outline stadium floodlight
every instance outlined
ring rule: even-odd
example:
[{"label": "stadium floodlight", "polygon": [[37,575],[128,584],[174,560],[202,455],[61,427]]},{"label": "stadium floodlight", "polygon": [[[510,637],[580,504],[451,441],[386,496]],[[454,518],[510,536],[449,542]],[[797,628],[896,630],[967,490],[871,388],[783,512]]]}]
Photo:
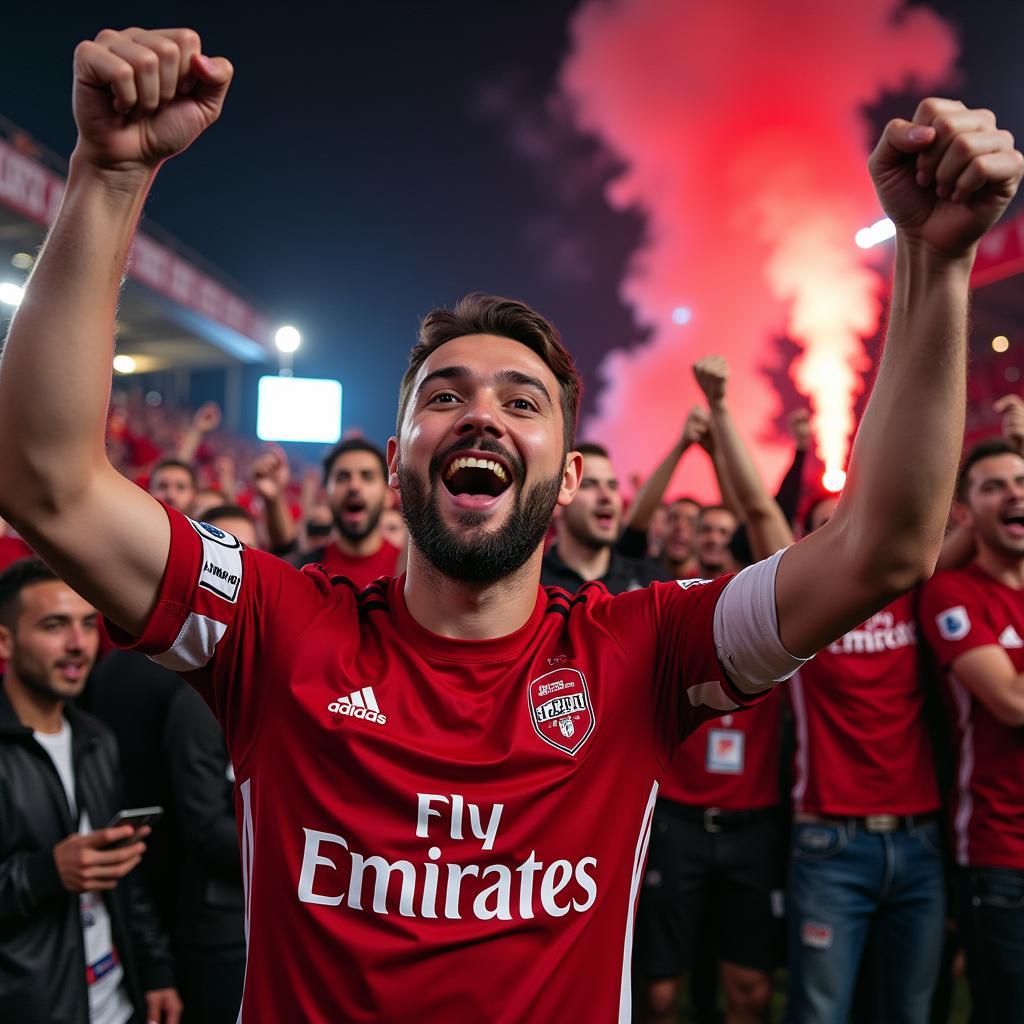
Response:
[{"label": "stadium floodlight", "polygon": [[334,379],[304,378],[286,376],[268,375],[260,378],[258,385],[257,436],[265,441],[308,442],[332,444],[341,438],[342,384]]},{"label": "stadium floodlight", "polygon": [[136,367],[136,360],[132,357],[128,355],[118,355],[113,358],[113,369],[119,373],[129,374],[135,371]]},{"label": "stadium floodlight", "polygon": [[286,325],[279,328],[275,334],[275,344],[279,351],[286,354],[294,353],[301,346],[301,334],[294,326]]},{"label": "stadium floodlight", "polygon": [[11,256],[11,265],[17,269],[26,271],[32,268],[34,262],[34,258],[30,253],[22,252],[18,252]]},{"label": "stadium floodlight", "polygon": [[1009,339],[1004,335],[998,335],[992,339],[991,346],[994,351],[1001,354],[1006,352],[1009,348]]},{"label": "stadium floodlight", "polygon": [[854,239],[857,246],[863,249],[868,249],[882,242],[895,236],[896,230],[894,223],[889,217],[877,221],[868,227],[862,228],[855,233]]},{"label": "stadium floodlight", "polygon": [[12,282],[0,282],[0,302],[13,307],[17,307],[22,301],[24,294],[24,288]]}]

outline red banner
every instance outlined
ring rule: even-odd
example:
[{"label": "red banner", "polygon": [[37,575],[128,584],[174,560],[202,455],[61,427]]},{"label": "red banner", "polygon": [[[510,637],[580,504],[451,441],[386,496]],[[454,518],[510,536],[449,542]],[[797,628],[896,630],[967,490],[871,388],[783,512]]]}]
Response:
[{"label": "red banner", "polygon": [[[139,231],[134,242],[128,270],[129,276],[176,303],[212,319],[257,342],[271,353],[271,324],[250,305],[166,246]],[[56,216],[65,187],[64,179],[0,138],[0,202],[33,222],[48,226]]]},{"label": "red banner", "polygon": [[984,236],[979,244],[977,255],[971,281],[972,287],[982,287],[1024,271],[1024,213],[1013,219],[999,223]]}]

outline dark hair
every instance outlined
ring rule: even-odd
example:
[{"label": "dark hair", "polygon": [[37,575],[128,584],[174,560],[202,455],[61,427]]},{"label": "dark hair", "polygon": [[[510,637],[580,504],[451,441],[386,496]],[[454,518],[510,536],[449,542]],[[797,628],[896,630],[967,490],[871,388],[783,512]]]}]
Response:
[{"label": "dark hair", "polygon": [[182,460],[173,457],[166,458],[157,463],[150,473],[150,484],[160,471],[167,468],[178,468],[184,470],[190,477],[193,488],[197,488],[197,481],[194,469],[190,464]]},{"label": "dark hair", "polygon": [[243,519],[253,525],[255,525],[255,521],[251,513],[240,505],[227,503],[212,507],[203,514],[203,521],[216,526],[215,520],[225,518],[236,518]]},{"label": "dark hair", "polygon": [[15,561],[0,574],[0,623],[12,629],[17,617],[20,594],[25,588],[38,583],[55,581],[60,578],[37,556],[32,555]]},{"label": "dark hair", "polygon": [[435,309],[425,316],[420,324],[418,344],[411,350],[409,364],[400,384],[396,432],[400,431],[402,420],[411,397],[413,382],[420,368],[432,352],[448,341],[469,335],[488,334],[507,338],[521,343],[537,354],[554,374],[560,386],[560,401],[564,423],[564,441],[566,450],[573,448],[581,390],[581,381],[571,356],[562,343],[559,332],[548,320],[522,302],[502,297],[472,293],[462,298],[453,309]]},{"label": "dark hair", "polygon": [[702,518],[707,513],[715,511],[724,511],[730,514],[738,523],[738,518],[733,510],[726,505],[720,503],[718,504],[713,504],[700,507],[698,518]]},{"label": "dark hair", "polygon": [[1021,456],[1017,448],[1003,438],[995,437],[980,441],[971,448],[963,458],[957,479],[956,492],[956,500],[963,502],[966,498],[969,487],[968,480],[969,474],[974,465],[983,460],[988,458],[1006,454]]},{"label": "dark hair", "polygon": [[334,463],[339,457],[350,452],[357,451],[370,453],[379,461],[382,474],[386,482],[388,475],[387,462],[382,451],[370,442],[362,438],[351,438],[340,442],[330,449],[322,461],[323,473],[323,485],[327,486]]},{"label": "dark hair", "polygon": [[698,510],[698,512],[702,511],[704,507],[696,498],[688,495],[683,495],[674,498],[666,503],[666,507],[668,508],[680,503],[688,503],[694,505]]},{"label": "dark hair", "polygon": [[575,445],[575,450],[585,456],[590,455],[610,459],[608,451],[602,445],[592,442],[582,442]]}]

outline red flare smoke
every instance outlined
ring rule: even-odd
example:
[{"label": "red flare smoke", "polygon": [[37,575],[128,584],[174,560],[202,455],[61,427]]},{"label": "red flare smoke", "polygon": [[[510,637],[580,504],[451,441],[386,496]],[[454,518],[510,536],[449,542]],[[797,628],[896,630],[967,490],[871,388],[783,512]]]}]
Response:
[{"label": "red flare smoke", "polygon": [[[647,243],[636,253],[621,292],[640,323],[651,327],[650,340],[632,351],[614,350],[601,366],[604,386],[587,434],[608,444],[621,474],[650,470],[672,443],[689,407],[700,399],[688,368],[701,355],[721,352],[733,365],[729,399],[750,443],[764,439],[779,402],[757,370],[769,339],[785,333],[803,349],[789,371],[799,390],[811,400],[817,449],[830,473],[844,469],[865,360],[862,341],[877,329],[883,283],[853,239],[856,230],[880,216],[864,163],[873,141],[863,109],[887,92],[933,89],[948,77],[958,49],[951,28],[931,11],[890,0],[811,5],[801,0],[705,2],[701,0],[586,0],[571,22],[572,47],[560,80],[581,128],[599,137],[626,166],[606,192],[616,208],[639,207],[648,217]],[[773,483],[789,454],[771,442],[759,448],[759,464]],[[693,310],[690,323],[673,324],[672,310],[683,305]],[[693,490],[694,464],[682,471]]]}]

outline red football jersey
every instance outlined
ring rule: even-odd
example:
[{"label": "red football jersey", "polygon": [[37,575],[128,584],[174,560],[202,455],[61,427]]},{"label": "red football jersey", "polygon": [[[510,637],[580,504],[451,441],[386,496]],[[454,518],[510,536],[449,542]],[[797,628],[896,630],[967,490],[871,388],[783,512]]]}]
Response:
[{"label": "red football jersey", "polygon": [[345,552],[332,540],[327,544],[318,560],[325,568],[329,574],[345,576],[353,582],[358,589],[362,589],[378,578],[394,576],[400,553],[399,549],[386,540],[382,540],[381,547],[374,554],[366,556],[353,556]]},{"label": "red football jersey", "polygon": [[586,585],[576,597],[541,588],[530,621],[509,637],[465,642],[429,633],[412,618],[404,603],[402,579],[378,582],[361,591],[312,567],[301,571],[169,510],[173,543],[158,602],[136,647],[187,677],[209,702],[224,728],[236,778],[246,896],[248,957],[241,1019],[248,1024],[371,1022],[629,1021],[632,924],[659,778],[680,741],[706,719],[754,702],[730,683],[715,654],[712,619],[727,578],[703,585],[665,583],[611,598],[600,584]]},{"label": "red football jersey", "polygon": [[33,554],[32,550],[21,538],[3,534],[0,538],[0,572],[15,562]]},{"label": "red football jersey", "polygon": [[921,626],[944,671],[958,746],[955,799],[951,809],[955,858],[960,865],[1024,869],[1024,729],[1001,724],[956,676],[953,665],[958,656],[980,646],[995,645],[1004,648],[1017,672],[1024,671],[1024,592],[1004,586],[975,563],[965,568],[939,573],[924,586],[920,609]]},{"label": "red football jersey", "polygon": [[745,810],[775,806],[780,803],[780,723],[782,704],[782,690],[772,693],[754,709],[742,714],[726,714],[721,718],[701,725],[674,756],[661,786],[660,796],[683,804],[732,810]]},{"label": "red football jersey", "polygon": [[836,816],[888,813],[904,815],[931,813],[940,807],[932,748],[923,713],[923,693],[914,609],[916,595],[903,595],[815,656],[789,682],[796,736],[793,800],[794,810]]}]

